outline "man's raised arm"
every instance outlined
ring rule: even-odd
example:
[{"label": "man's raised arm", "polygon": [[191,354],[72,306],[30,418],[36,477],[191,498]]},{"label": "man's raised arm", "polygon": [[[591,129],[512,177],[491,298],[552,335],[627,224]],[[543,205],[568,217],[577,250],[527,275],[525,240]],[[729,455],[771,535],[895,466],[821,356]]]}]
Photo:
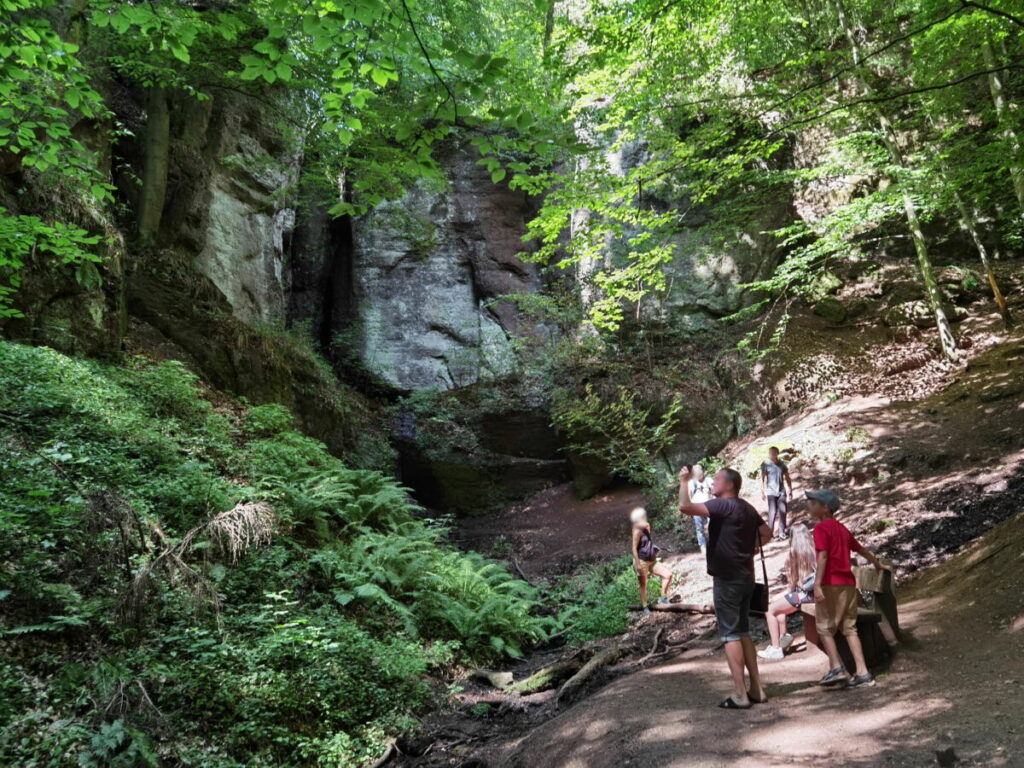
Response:
[{"label": "man's raised arm", "polygon": [[699,516],[708,517],[709,513],[705,505],[701,503],[695,504],[691,502],[689,487],[690,475],[691,471],[689,467],[684,465],[680,470],[679,475],[679,492],[678,496],[679,510],[682,514],[693,516]]}]

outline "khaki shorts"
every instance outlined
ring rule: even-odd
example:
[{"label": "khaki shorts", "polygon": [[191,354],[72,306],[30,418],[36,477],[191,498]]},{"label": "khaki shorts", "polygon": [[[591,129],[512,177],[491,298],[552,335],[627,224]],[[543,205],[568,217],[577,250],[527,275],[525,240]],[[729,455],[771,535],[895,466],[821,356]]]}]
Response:
[{"label": "khaki shorts", "polygon": [[647,561],[640,560],[637,569],[638,575],[649,577],[653,574],[653,569],[657,564],[657,560]]},{"label": "khaki shorts", "polygon": [[859,596],[857,588],[853,585],[823,585],[821,588],[825,598],[824,602],[816,603],[815,614],[818,630],[823,633],[835,634],[838,629],[844,636],[855,635]]}]

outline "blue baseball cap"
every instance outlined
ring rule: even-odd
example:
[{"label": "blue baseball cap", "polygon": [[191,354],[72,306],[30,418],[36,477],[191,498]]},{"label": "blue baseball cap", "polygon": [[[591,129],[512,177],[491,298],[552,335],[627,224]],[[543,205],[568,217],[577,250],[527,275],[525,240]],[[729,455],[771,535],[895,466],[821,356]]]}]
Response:
[{"label": "blue baseball cap", "polygon": [[816,500],[827,506],[834,512],[838,510],[840,506],[840,501],[837,495],[833,491],[823,489],[806,492],[806,498]]}]

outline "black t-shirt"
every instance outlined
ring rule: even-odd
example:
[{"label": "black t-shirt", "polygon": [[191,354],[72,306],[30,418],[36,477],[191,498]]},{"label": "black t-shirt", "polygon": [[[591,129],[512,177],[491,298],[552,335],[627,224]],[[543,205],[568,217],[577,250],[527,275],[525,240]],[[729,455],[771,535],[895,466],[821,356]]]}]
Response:
[{"label": "black t-shirt", "polygon": [[707,556],[707,570],[709,574],[728,581],[745,581],[753,579],[754,555],[757,549],[758,531],[764,521],[754,507],[744,500],[734,497],[713,499],[703,502],[709,513],[709,526]]}]

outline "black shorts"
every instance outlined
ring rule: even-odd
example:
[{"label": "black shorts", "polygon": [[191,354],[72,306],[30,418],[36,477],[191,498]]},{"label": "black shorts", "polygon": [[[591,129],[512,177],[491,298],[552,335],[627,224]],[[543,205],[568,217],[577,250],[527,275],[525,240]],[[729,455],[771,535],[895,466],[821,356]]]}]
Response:
[{"label": "black shorts", "polygon": [[736,641],[745,636],[749,636],[749,613],[751,596],[753,591],[753,580],[729,581],[714,577],[713,582],[713,600],[720,639],[724,642]]}]

